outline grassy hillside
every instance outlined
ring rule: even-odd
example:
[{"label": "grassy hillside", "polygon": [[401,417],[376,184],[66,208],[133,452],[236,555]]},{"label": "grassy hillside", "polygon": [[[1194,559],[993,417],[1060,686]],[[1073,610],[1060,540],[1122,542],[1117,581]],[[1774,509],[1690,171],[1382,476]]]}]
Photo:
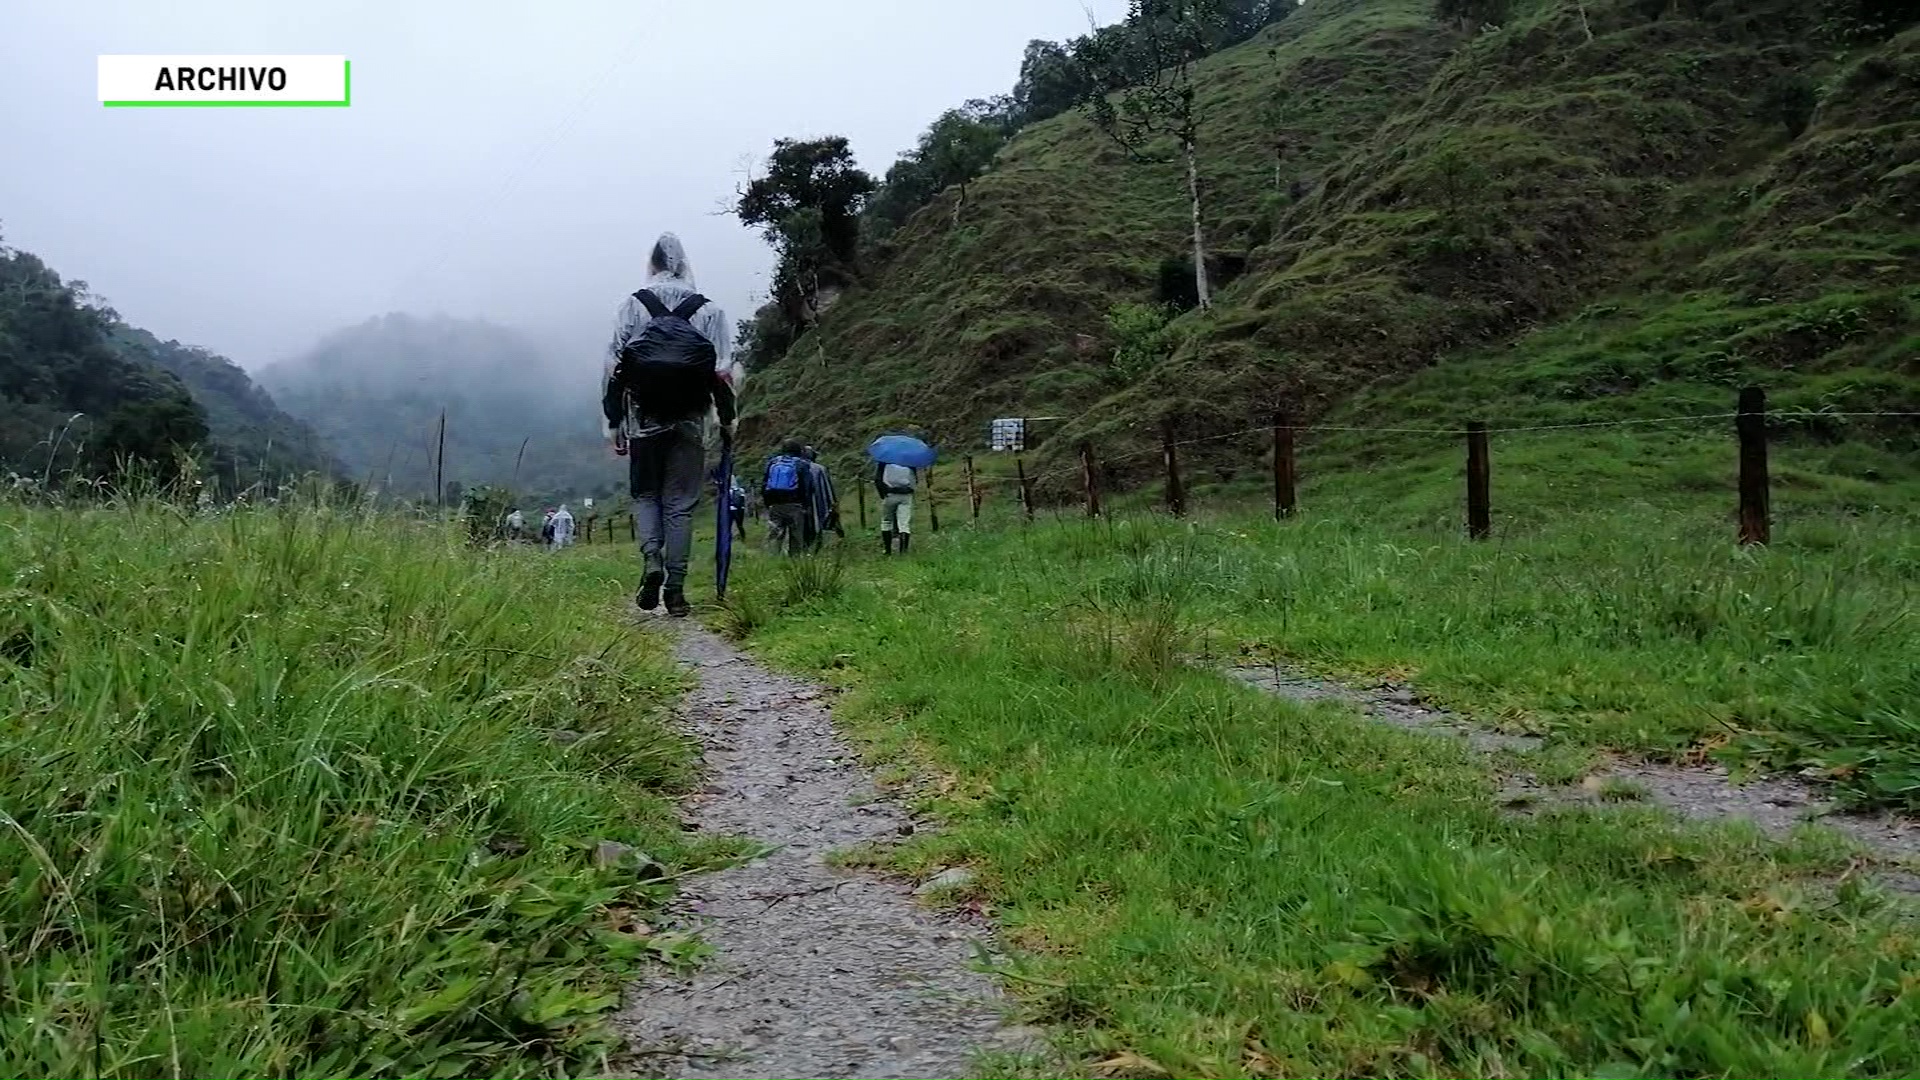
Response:
[{"label": "grassy hillside", "polygon": [[[1184,204],[1170,169],[1130,165],[1077,115],[1024,131],[973,189],[957,227],[947,195],[895,237],[888,259],[757,382],[755,438],[799,430],[815,440],[856,444],[880,424],[918,423],[948,442],[978,443],[991,415],[1065,415],[1055,446],[1090,438],[1109,461],[1150,449],[1161,417],[1175,413],[1187,434],[1225,433],[1262,421],[1277,402],[1303,418],[1426,425],[1473,416],[1516,424],[1729,411],[1735,387],[1758,381],[1787,409],[1920,411],[1920,380],[1913,358],[1920,327],[1920,121],[1920,33],[1850,37],[1841,4],[1521,0],[1506,26],[1470,37],[1434,20],[1428,0],[1317,0],[1258,39],[1202,64],[1207,230],[1216,249],[1247,269],[1223,287],[1213,312],[1185,315],[1143,346],[1156,362],[1117,367],[1106,317],[1117,303],[1148,303],[1158,260],[1181,252]],[[1897,420],[1787,424],[1781,431],[1814,449],[1844,442],[1848,454],[1812,453],[1805,467],[1820,485],[1897,480],[1919,427]],[[1819,106],[1797,139],[1769,105],[1796,78],[1819,90]],[[1308,189],[1297,203],[1275,185],[1274,137],[1288,139],[1278,187]],[[1260,443],[1219,444],[1254,458]]]}]

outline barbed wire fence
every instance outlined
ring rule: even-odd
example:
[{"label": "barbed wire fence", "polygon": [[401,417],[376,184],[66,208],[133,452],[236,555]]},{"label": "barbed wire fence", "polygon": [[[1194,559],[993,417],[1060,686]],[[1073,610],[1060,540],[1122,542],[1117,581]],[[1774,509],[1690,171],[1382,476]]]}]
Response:
[{"label": "barbed wire fence", "polygon": [[[1160,423],[1159,446],[1100,457],[1090,439],[1078,441],[1076,462],[1028,474],[1023,447],[1013,450],[1015,476],[986,476],[976,470],[973,454],[965,455],[966,492],[972,518],[979,519],[985,492],[995,487],[1014,486],[1025,521],[1032,522],[1036,514],[1035,487],[1079,474],[1085,513],[1091,518],[1106,515],[1101,482],[1119,469],[1158,457],[1164,474],[1163,506],[1177,517],[1188,512],[1187,488],[1180,461],[1181,450],[1216,443],[1264,437],[1272,440],[1273,502],[1275,518],[1286,519],[1298,513],[1297,462],[1299,436],[1316,434],[1411,435],[1464,439],[1466,451],[1465,523],[1469,537],[1485,540],[1491,536],[1491,448],[1494,437],[1522,434],[1733,422],[1739,468],[1737,485],[1738,537],[1742,544],[1768,544],[1772,530],[1769,425],[1853,419],[1920,419],[1917,411],[1791,410],[1768,413],[1764,391],[1750,386],[1740,393],[1735,411],[1573,422],[1496,425],[1478,421],[1448,426],[1369,425],[1298,423],[1279,411],[1265,424],[1205,435],[1178,437],[1176,421],[1170,415]],[[938,531],[938,494],[928,485],[929,516]]]}]

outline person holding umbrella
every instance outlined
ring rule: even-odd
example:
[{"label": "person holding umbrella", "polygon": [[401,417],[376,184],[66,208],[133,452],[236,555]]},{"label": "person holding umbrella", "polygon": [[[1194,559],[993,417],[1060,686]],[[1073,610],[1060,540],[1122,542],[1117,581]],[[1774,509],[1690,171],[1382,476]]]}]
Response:
[{"label": "person holding umbrella", "polygon": [[936,452],[919,439],[903,435],[886,435],[874,441],[869,448],[869,456],[875,463],[873,480],[881,501],[881,531],[884,554],[893,555],[897,537],[899,554],[907,554],[910,543],[913,498],[920,470],[935,464]]}]

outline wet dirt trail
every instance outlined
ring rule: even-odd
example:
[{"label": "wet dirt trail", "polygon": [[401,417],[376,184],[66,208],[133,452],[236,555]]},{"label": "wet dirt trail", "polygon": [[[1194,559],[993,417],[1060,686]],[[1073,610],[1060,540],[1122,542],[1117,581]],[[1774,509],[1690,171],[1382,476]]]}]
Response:
[{"label": "wet dirt trail", "polygon": [[714,834],[743,836],[772,849],[755,860],[690,880],[674,904],[675,917],[703,934],[717,951],[692,978],[660,972],[634,987],[615,1021],[632,1049],[621,1075],[649,1077],[957,1077],[974,1075],[976,1050],[1033,1051],[1032,1033],[1003,1026],[1000,994],[993,979],[975,969],[976,948],[991,945],[988,929],[931,911],[916,901],[913,886],[869,873],[830,867],[827,855],[855,845],[894,842],[916,828],[905,809],[881,796],[849,747],[836,736],[824,695],[816,688],[765,669],[696,624],[675,624],[676,653],[700,681],[685,703],[687,728],[704,743],[708,784],[685,804],[689,823]]}]

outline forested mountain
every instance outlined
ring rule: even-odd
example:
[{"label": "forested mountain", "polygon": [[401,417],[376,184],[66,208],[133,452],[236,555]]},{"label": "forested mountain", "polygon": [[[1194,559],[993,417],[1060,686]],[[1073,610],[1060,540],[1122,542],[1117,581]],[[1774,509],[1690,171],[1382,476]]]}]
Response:
[{"label": "forested mountain", "polygon": [[[856,444],[882,424],[918,423],[950,444],[977,444],[993,415],[1064,415],[1054,446],[1090,439],[1109,457],[1151,461],[1164,418],[1191,435],[1263,426],[1277,406],[1306,421],[1347,410],[1396,419],[1576,420],[1730,408],[1734,387],[1757,381],[1787,408],[1837,412],[1920,411],[1920,36],[1913,4],[1867,0],[1314,0],[1245,41],[1148,77],[1145,99],[1116,82],[1067,91],[1080,105],[1014,133],[964,186],[955,182],[905,216],[891,201],[834,304],[771,351],[757,326],[761,367],[745,430],[756,441],[799,430],[817,441]],[[1871,449],[1843,467],[1867,477],[1910,466],[1914,422],[1892,418],[1802,425],[1807,438],[1854,438]],[[1202,0],[1141,0],[1133,17],[1185,18],[1210,5]],[[1192,277],[1196,213],[1213,297],[1203,310]],[[1184,72],[1196,170],[1190,185],[1178,122]],[[1206,448],[1258,460],[1259,437]],[[1160,121],[1142,134],[1123,123],[1135,112]]]},{"label": "forested mountain", "polygon": [[205,415],[180,380],[170,373],[125,355],[113,342],[115,315],[89,295],[83,282],[68,283],[31,253],[0,247],[0,469],[31,478],[103,477],[125,460],[145,462],[170,475],[177,451],[195,452],[208,434]]},{"label": "forested mountain", "polygon": [[465,486],[510,485],[533,501],[553,501],[613,493],[623,478],[602,440],[597,420],[599,368],[550,361],[527,335],[483,321],[390,314],[332,334],[306,353],[262,371],[261,381],[285,409],[312,426],[341,459],[351,478],[398,495],[429,498],[433,492],[441,411],[446,410],[445,483]]},{"label": "forested mountain", "polygon": [[225,484],[240,488],[261,479],[275,483],[314,472],[340,476],[343,468],[312,429],[287,413],[237,365],[223,356],[175,341],[164,341],[139,328],[117,323],[112,337],[124,354],[174,374],[202,407],[210,433],[205,449],[211,467]]}]

